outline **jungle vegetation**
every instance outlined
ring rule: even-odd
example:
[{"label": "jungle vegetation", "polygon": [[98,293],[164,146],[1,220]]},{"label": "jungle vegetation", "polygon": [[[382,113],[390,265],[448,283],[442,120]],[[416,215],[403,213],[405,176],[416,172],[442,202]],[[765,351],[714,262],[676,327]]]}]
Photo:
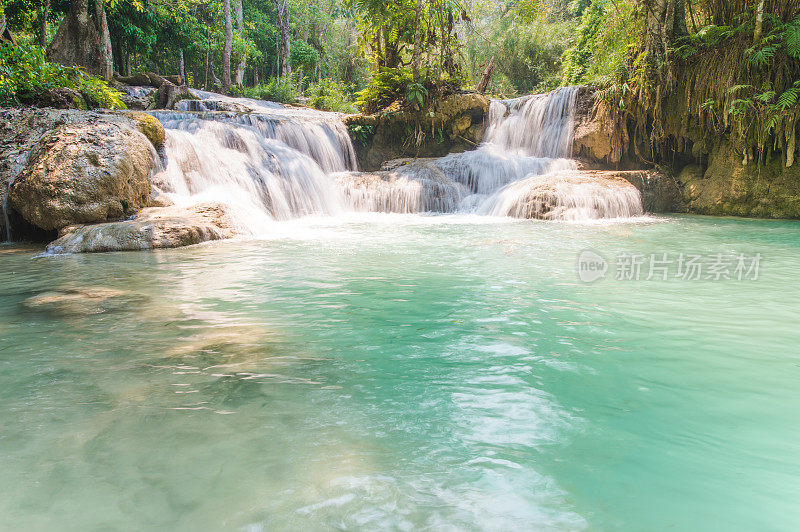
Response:
[{"label": "jungle vegetation", "polygon": [[742,144],[742,152],[793,145],[800,91],[800,0],[4,0],[0,17],[0,103],[8,106],[27,102],[36,92],[58,85],[102,93],[102,100],[114,104],[113,91],[96,89],[115,76],[150,71],[162,75],[179,73],[189,86],[284,102],[296,101],[327,110],[376,112],[391,105],[421,109],[434,99],[460,90],[475,90],[502,97],[546,91],[565,84],[586,84],[595,87],[621,120],[635,116],[652,146],[668,143],[676,121],[713,131],[730,131]]}]

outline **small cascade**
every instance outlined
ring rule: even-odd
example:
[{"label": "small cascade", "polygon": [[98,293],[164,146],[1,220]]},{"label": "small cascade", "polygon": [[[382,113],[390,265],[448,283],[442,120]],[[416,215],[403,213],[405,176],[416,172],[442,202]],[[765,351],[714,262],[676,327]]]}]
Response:
[{"label": "small cascade", "polygon": [[418,166],[374,173],[342,173],[336,175],[336,179],[343,192],[347,209],[358,212],[413,213],[428,212],[448,213],[456,211],[462,199],[468,195],[466,187],[449,179],[439,170],[433,166],[421,167]]},{"label": "small cascade", "polygon": [[475,150],[446,156],[433,162],[447,177],[465,186],[471,192],[460,205],[460,210],[472,211],[501,188],[529,176],[576,169],[578,164],[571,158],[575,103],[578,87],[566,87],[544,95],[536,95],[503,102],[494,100],[490,103],[489,120],[484,142]]},{"label": "small cascade", "polygon": [[626,218],[642,215],[642,205],[640,193],[633,185],[622,179],[612,179],[601,176],[588,176],[568,172],[564,173],[558,172],[549,174],[534,176],[515,182],[500,191],[481,206],[478,213],[493,216],[506,216],[530,219],[571,220],[589,220],[607,218]]},{"label": "small cascade", "polygon": [[[501,102],[493,102],[494,111],[490,113],[490,119],[485,138],[485,144],[498,146],[506,151],[522,153],[529,156],[549,158],[571,158],[572,150],[576,99],[579,87],[571,86],[559,89],[548,94],[527,96]],[[507,108],[505,114],[500,106]]]},{"label": "small cascade", "polygon": [[165,171],[155,177],[156,184],[163,192],[171,194],[176,203],[207,201],[220,201],[230,205],[245,218],[252,220],[250,228],[254,233],[269,219],[282,220],[302,216],[320,214],[335,214],[341,211],[340,195],[333,182],[314,159],[276,139],[263,135],[259,129],[232,122],[184,118],[168,129],[165,150],[167,162]]},{"label": "small cascade", "polygon": [[[330,174],[334,172],[354,171],[357,167],[355,152],[346,129],[338,114],[289,108],[276,103],[229,97],[197,91],[202,100],[185,100],[178,103],[188,108],[203,108],[200,112],[162,111],[151,113],[165,126],[166,136],[164,151],[165,169],[153,178],[158,191],[168,194],[178,206],[214,200],[229,205],[246,232],[259,234],[272,221],[311,215],[335,215],[343,210],[343,195]],[[245,112],[211,111],[222,108],[241,107]]]},{"label": "small cascade", "polygon": [[118,86],[118,89],[124,92],[128,95],[135,98],[143,98],[148,97],[158,89],[146,86],[136,86],[122,85],[122,84]]}]

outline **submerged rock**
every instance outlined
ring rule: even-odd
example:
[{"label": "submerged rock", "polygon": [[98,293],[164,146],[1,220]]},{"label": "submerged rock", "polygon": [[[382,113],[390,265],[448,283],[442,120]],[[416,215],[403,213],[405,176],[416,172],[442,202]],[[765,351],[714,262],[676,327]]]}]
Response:
[{"label": "submerged rock", "polygon": [[183,209],[175,206],[147,208],[142,210],[132,220],[90,225],[78,225],[65,228],[58,239],[48,245],[47,250],[52,253],[64,253],[126,251],[181,247],[209,241],[231,238],[234,234],[233,223],[225,206],[213,203],[206,203]]},{"label": "submerged rock", "polygon": [[125,291],[99,287],[87,287],[74,289],[47,291],[28,298],[21,302],[23,307],[35,311],[69,315],[81,315],[94,314],[121,309],[131,304],[139,301],[141,297],[131,291]]}]

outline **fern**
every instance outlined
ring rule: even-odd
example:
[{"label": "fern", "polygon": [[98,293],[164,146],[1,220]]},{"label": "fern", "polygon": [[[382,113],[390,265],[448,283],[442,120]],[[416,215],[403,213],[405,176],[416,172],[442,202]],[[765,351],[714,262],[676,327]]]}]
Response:
[{"label": "fern", "polygon": [[800,58],[800,15],[791,22],[792,23],[787,24],[787,28],[785,34],[785,44],[787,53],[792,57],[796,58]]},{"label": "fern", "polygon": [[756,49],[754,47],[747,50],[746,53],[749,57],[748,60],[750,64],[756,67],[761,67],[765,66],[773,59],[778,47],[769,45]]},{"label": "fern", "polygon": [[729,94],[734,94],[742,90],[752,88],[752,85],[737,85],[733,86],[728,89]]},{"label": "fern", "polygon": [[769,103],[775,96],[775,91],[771,90],[769,90],[755,96],[754,99],[761,102],[765,103]]}]

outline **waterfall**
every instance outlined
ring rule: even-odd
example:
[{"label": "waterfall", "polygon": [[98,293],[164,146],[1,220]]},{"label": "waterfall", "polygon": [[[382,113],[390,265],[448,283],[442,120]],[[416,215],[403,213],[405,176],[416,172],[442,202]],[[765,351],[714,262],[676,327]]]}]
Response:
[{"label": "waterfall", "polygon": [[490,120],[486,134],[486,144],[500,146],[503,150],[521,152],[530,156],[550,158],[563,158],[571,156],[573,139],[573,125],[575,114],[576,99],[579,87],[573,86],[556,90],[549,94],[528,96],[501,102],[491,102],[495,109],[490,115]]},{"label": "waterfall", "polygon": [[642,215],[642,206],[639,192],[632,184],[620,179],[615,180],[597,176],[590,180],[583,176],[560,172],[558,173],[534,176],[515,182],[501,190],[480,207],[480,214],[515,217],[566,220],[581,220],[607,218],[625,218]]},{"label": "waterfall", "polygon": [[[202,109],[198,112],[164,111],[151,113],[165,126],[166,136],[164,149],[165,169],[152,180],[158,191],[169,195],[177,205],[186,205],[207,201],[221,202],[232,206],[243,232],[260,233],[273,221],[312,215],[335,215],[343,211],[344,197],[331,174],[335,172],[355,171],[357,166],[355,153],[347,131],[339,115],[304,109],[295,109],[271,102],[229,97],[197,91],[202,100],[185,100],[179,103],[186,109]],[[244,112],[210,111],[230,107],[244,108]]]},{"label": "waterfall", "polygon": [[242,232],[259,233],[272,222],[311,215],[335,215],[343,212],[446,213],[461,212],[529,218],[568,219],[633,216],[642,213],[637,189],[614,180],[588,177],[576,172],[578,164],[571,157],[577,87],[565,87],[549,93],[504,101],[491,100],[485,141],[475,150],[431,160],[416,160],[374,173],[358,173],[354,149],[340,115],[244,98],[234,98],[195,90],[200,99],[179,101],[177,111],[152,112],[165,126],[164,170],[154,177],[154,186],[181,206],[210,200],[232,205]]}]

